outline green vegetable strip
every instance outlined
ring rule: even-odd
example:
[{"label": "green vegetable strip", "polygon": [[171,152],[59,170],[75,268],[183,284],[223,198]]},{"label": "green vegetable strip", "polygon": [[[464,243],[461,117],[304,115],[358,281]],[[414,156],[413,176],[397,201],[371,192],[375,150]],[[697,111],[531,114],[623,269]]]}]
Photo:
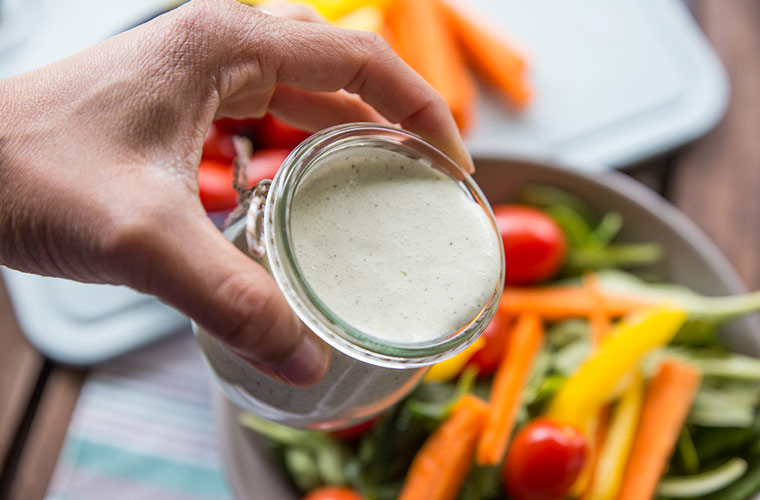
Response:
[{"label": "green vegetable strip", "polygon": [[577,269],[586,270],[649,265],[661,259],[664,254],[662,246],[656,243],[620,243],[609,245],[603,248],[579,248],[572,251],[568,258],[568,266]]},{"label": "green vegetable strip", "polygon": [[608,245],[617,235],[622,228],[623,224],[623,217],[617,212],[608,212],[602,219],[592,234],[592,236],[596,243],[601,247]]},{"label": "green vegetable strip", "polygon": [[690,476],[666,477],[660,481],[657,491],[659,495],[671,498],[694,498],[709,494],[725,488],[738,479],[747,471],[747,462],[743,459],[737,457],[710,471]]},{"label": "green vegetable strip", "polygon": [[685,471],[690,474],[694,474],[699,470],[700,464],[699,457],[693,441],[687,427],[682,427],[678,440],[678,448]]}]

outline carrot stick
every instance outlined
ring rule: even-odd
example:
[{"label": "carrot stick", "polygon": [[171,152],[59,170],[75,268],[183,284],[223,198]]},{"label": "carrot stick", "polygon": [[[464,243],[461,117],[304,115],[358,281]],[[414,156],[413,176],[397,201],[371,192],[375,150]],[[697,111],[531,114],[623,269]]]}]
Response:
[{"label": "carrot stick", "polygon": [[409,470],[398,500],[454,500],[457,496],[464,480],[471,466],[476,444],[488,414],[488,404],[470,393],[460,398],[450,416],[427,440],[415,457]]},{"label": "carrot stick", "polygon": [[[574,286],[561,285],[541,288],[505,288],[502,297],[499,307],[501,311],[507,314],[514,315],[524,312],[532,312],[537,314],[547,321],[554,321],[576,317],[589,317],[596,306],[596,302],[583,286]],[[607,314],[611,317],[620,317],[654,304],[652,300],[643,297],[600,290],[601,298],[604,302]]]},{"label": "carrot stick", "polygon": [[665,469],[669,457],[692,404],[700,383],[700,374],[696,369],[684,362],[673,360],[665,360],[651,381],[643,403],[641,416],[628,463],[620,490],[618,500],[650,500],[654,495],[659,480]]},{"label": "carrot stick", "polygon": [[493,29],[484,28],[486,23],[474,19],[466,13],[462,7],[445,0],[439,0],[439,5],[447,25],[454,34],[462,49],[469,64],[489,83],[501,91],[517,108],[524,108],[530,103],[532,91],[526,79],[526,59]]},{"label": "carrot stick", "polygon": [[587,457],[583,467],[576,481],[571,490],[572,497],[581,497],[589,488],[593,482],[600,452],[607,429],[609,417],[609,406],[604,406],[591,421],[585,433],[587,446]]},{"label": "carrot stick", "polygon": [[486,426],[478,444],[477,459],[479,465],[498,465],[502,460],[507,449],[514,425],[516,415],[521,403],[523,389],[531,370],[534,359],[541,347],[543,339],[543,325],[538,315],[527,312],[519,317],[513,331],[510,334],[507,347],[493,380],[490,395],[491,409]]},{"label": "carrot stick", "polygon": [[607,336],[611,329],[611,323],[604,294],[599,283],[598,276],[594,273],[589,273],[583,276],[583,284],[591,300],[594,305],[589,313],[590,330],[592,343],[594,347],[598,346],[601,341]]},{"label": "carrot stick", "polygon": [[398,54],[431,85],[441,94],[449,106],[460,130],[465,130],[469,127],[476,94],[476,89],[473,79],[468,70],[453,36],[448,30],[434,0],[405,0],[398,2],[395,9],[388,10],[387,21]]}]

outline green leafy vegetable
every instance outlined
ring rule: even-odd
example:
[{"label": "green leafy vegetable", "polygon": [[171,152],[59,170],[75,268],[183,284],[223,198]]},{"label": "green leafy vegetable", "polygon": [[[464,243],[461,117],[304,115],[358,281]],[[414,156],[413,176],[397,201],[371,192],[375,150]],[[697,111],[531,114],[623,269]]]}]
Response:
[{"label": "green leafy vegetable", "polygon": [[606,290],[649,297],[654,301],[668,302],[689,312],[689,319],[673,341],[677,344],[704,345],[718,345],[716,333],[718,328],[729,320],[751,313],[760,311],[760,292],[726,297],[709,297],[701,295],[684,286],[669,284],[654,284],[648,283],[628,273],[614,270],[609,270],[598,273],[600,286]]},{"label": "green leafy vegetable", "polygon": [[755,411],[759,398],[758,384],[754,383],[738,382],[716,383],[704,380],[697,394],[687,422],[697,425],[708,427],[743,427],[748,428],[753,425],[755,418]]},{"label": "green leafy vegetable", "polygon": [[530,186],[524,190],[522,198],[525,202],[543,209],[561,227],[569,245],[568,254],[564,268],[564,274],[570,276],[580,275],[585,272],[610,268],[621,268],[645,266],[660,260],[664,254],[662,246],[656,243],[613,243],[623,225],[623,217],[618,212],[608,212],[600,218],[595,217],[592,209],[584,200],[570,193],[551,186]]},{"label": "green leafy vegetable", "polygon": [[687,427],[682,428],[682,429],[677,442],[677,449],[680,456],[684,471],[689,474],[694,474],[700,469],[700,459],[690,433]]}]

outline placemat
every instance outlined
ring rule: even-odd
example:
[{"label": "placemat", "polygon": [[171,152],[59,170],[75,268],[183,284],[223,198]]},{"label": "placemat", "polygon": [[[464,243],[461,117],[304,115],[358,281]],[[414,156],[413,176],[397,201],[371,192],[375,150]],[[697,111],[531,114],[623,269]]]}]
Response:
[{"label": "placemat", "polygon": [[190,332],[185,332],[97,367],[87,379],[77,403],[47,496],[47,500],[230,500],[232,496],[225,478],[211,411],[210,373],[204,363]]}]

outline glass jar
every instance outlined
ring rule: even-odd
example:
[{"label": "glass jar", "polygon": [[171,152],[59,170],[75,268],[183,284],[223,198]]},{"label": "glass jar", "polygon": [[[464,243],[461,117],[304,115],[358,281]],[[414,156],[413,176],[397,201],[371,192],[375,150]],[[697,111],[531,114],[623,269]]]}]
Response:
[{"label": "glass jar", "polygon": [[[199,345],[225,393],[239,407],[271,420],[296,427],[318,429],[334,429],[350,426],[379,414],[397,402],[415,388],[431,365],[459,353],[476,340],[493,317],[501,296],[504,277],[504,255],[490,206],[472,178],[444,154],[414,134],[392,127],[365,123],[338,126],[316,133],[291,152],[270,184],[264,180],[254,191],[248,208],[230,219],[224,233],[239,249],[256,260],[272,274],[292,309],[311,330],[332,348],[332,363],[326,378],[311,388],[295,388],[273,380],[257,372],[202,329],[196,330]],[[432,341],[412,342],[393,342],[373,337],[345,322],[320,301],[306,281],[295,257],[290,224],[290,211],[300,183],[310,174],[341,156],[365,155],[369,152],[398,155],[421,162],[426,167],[444,173],[446,181],[454,183],[487,215],[498,246],[500,275],[486,304],[462,326],[451,332],[444,332]]]}]

